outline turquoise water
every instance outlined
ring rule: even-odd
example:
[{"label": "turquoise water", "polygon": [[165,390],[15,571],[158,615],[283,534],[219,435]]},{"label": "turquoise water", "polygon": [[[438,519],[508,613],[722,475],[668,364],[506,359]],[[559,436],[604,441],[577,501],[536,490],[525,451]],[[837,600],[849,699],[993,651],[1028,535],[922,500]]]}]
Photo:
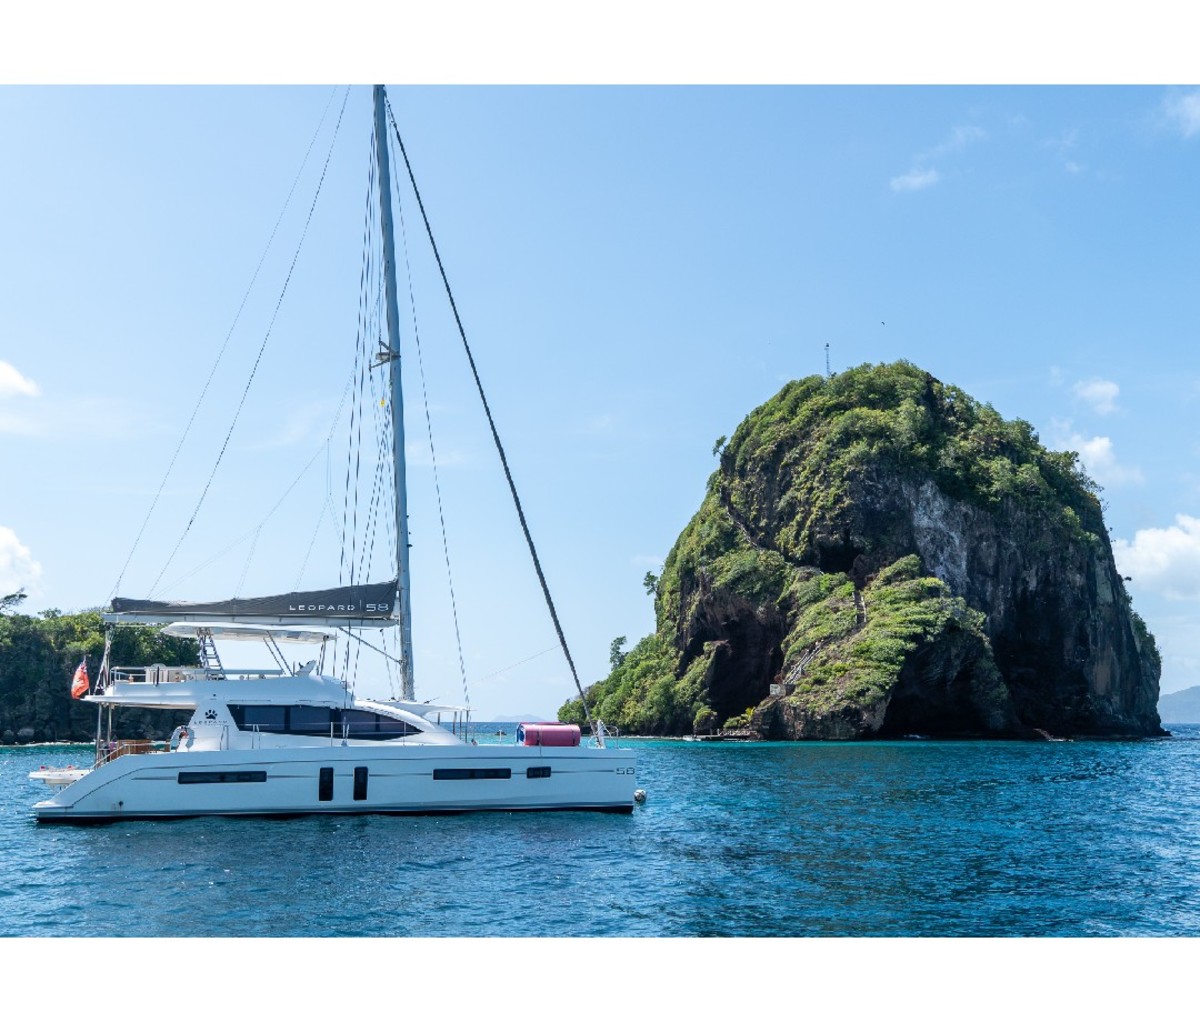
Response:
[{"label": "turquoise water", "polygon": [[576,813],[171,821],[74,828],[35,825],[29,808],[47,789],[25,777],[31,768],[86,762],[89,750],[72,747],[0,748],[0,936],[82,936],[651,937],[1192,936],[1200,934],[1200,726],[1178,725],[1170,739],[1138,742],[896,742],[865,744],[728,744],[639,739],[639,782],[649,799],[630,816]]}]

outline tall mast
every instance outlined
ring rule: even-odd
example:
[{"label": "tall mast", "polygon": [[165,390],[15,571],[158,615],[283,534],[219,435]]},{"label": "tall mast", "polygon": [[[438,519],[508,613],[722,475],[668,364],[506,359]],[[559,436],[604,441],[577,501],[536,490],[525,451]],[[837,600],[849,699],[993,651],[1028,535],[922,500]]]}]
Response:
[{"label": "tall mast", "polygon": [[374,91],[375,143],[378,168],[378,190],[382,230],[388,342],[386,357],[390,370],[397,549],[397,568],[401,638],[401,691],[403,699],[414,700],[411,604],[406,479],[399,326],[395,266],[389,154],[387,140],[385,90],[383,85],[375,85]]}]

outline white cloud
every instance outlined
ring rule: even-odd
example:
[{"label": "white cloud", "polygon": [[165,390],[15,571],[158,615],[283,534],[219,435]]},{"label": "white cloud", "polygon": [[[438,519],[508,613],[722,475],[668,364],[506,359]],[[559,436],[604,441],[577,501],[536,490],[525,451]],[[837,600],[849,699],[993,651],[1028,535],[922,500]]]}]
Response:
[{"label": "white cloud", "polygon": [[40,394],[40,388],[34,381],[26,377],[8,362],[0,360],[0,398],[18,396],[35,397]]},{"label": "white cloud", "polygon": [[1079,133],[1077,128],[1072,128],[1055,137],[1050,138],[1045,141],[1045,146],[1061,154],[1065,154],[1075,149],[1078,144]]},{"label": "white cloud", "polygon": [[273,451],[296,445],[327,434],[333,409],[333,402],[307,402],[301,406],[290,409],[278,425],[274,433],[258,437],[248,445],[248,449],[254,451]]},{"label": "white cloud", "polygon": [[1105,436],[1097,436],[1085,439],[1077,436],[1073,438],[1069,448],[1077,451],[1088,474],[1100,484],[1118,486],[1132,483],[1139,484],[1144,483],[1144,476],[1137,466],[1126,466],[1119,463],[1114,452],[1112,440]]},{"label": "white cloud", "polygon": [[1042,145],[1055,153],[1064,172],[1071,175],[1078,175],[1084,172],[1086,167],[1075,158],[1079,135],[1078,129],[1070,129],[1055,137],[1047,139]]},{"label": "white cloud", "polygon": [[6,526],[0,525],[0,596],[12,593],[22,588],[28,589],[36,585],[42,574],[42,566],[33,558],[29,549],[21,543],[14,530]]},{"label": "white cloud", "polygon": [[1135,585],[1154,591],[1169,599],[1200,599],[1200,518],[1180,514],[1175,516],[1176,524],[1165,528],[1138,529],[1132,541],[1117,539],[1113,545],[1114,557],[1121,573],[1130,577]]},{"label": "white cloud", "polygon": [[630,559],[630,563],[636,567],[645,567],[652,570],[661,570],[665,559],[659,555],[635,554]]},{"label": "white cloud", "polygon": [[984,140],[987,136],[984,130],[976,126],[955,126],[948,138],[923,155],[917,158],[915,162],[922,163],[931,161],[960,150],[975,142]]},{"label": "white cloud", "polygon": [[36,403],[0,402],[0,435],[11,434],[74,442],[81,435],[86,435],[96,442],[140,437],[150,429],[161,431],[163,426],[150,419],[150,411],[137,403],[114,402],[109,395],[92,394],[80,395],[64,394],[54,398],[40,397]]},{"label": "white cloud", "polygon": [[1145,480],[1139,467],[1122,465],[1117,458],[1111,438],[1106,436],[1085,437],[1071,430],[1071,422],[1056,421],[1052,422],[1055,438],[1052,445],[1061,450],[1071,450],[1077,452],[1087,474],[1102,486],[1119,486],[1129,484],[1142,484]]},{"label": "white cloud", "polygon": [[577,428],[577,432],[587,436],[610,436],[614,434],[616,425],[616,418],[611,413],[603,413],[584,420]]},{"label": "white cloud", "polygon": [[1200,89],[1187,93],[1177,93],[1170,95],[1164,100],[1163,109],[1169,124],[1185,138],[1189,138],[1200,132]]},{"label": "white cloud", "polygon": [[929,187],[937,183],[940,179],[939,173],[933,169],[914,169],[905,174],[891,179],[890,184],[891,189],[896,192],[915,191]]},{"label": "white cloud", "polygon": [[1103,415],[1109,414],[1116,410],[1116,400],[1119,395],[1119,385],[1115,382],[1097,378],[1091,378],[1076,382],[1072,389],[1075,395],[1089,404],[1096,413]]},{"label": "white cloud", "polygon": [[927,151],[919,154],[913,158],[912,167],[907,173],[890,179],[890,187],[895,192],[906,192],[922,190],[936,184],[941,178],[939,171],[930,164],[959,151],[973,143],[984,139],[988,136],[983,129],[973,125],[955,126],[948,137]]},{"label": "white cloud", "polygon": [[[431,468],[434,462],[427,436],[405,441],[405,461],[408,468]],[[472,459],[468,453],[455,447],[438,444],[435,449],[437,467],[440,469],[469,463]]]}]

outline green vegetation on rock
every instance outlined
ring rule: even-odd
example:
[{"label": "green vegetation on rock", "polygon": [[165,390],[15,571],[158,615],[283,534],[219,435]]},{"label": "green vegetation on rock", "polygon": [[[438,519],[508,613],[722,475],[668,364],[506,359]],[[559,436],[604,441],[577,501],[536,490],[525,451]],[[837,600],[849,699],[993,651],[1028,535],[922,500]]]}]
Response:
[{"label": "green vegetation on rock", "polygon": [[[638,734],[679,734],[749,717],[764,734],[780,737],[860,737],[922,727],[942,733],[1026,733],[1045,726],[1154,734],[1158,663],[1153,638],[1130,609],[1112,560],[1095,485],[1080,468],[1075,453],[1046,451],[1029,422],[1003,419],[994,409],[904,361],[791,382],[713,447],[721,460],[698,511],[680,535],[653,585],[657,628],[587,694],[595,716]],[[1096,675],[1121,662],[1130,690],[1114,696]],[[561,719],[581,720],[583,707],[577,699],[561,710]]]}]

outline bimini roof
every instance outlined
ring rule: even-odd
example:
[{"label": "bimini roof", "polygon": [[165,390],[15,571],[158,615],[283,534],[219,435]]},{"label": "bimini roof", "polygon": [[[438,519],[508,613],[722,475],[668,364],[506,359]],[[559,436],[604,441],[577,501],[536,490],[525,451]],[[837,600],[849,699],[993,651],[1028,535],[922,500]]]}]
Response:
[{"label": "bimini roof", "polygon": [[161,629],[162,633],[170,636],[186,638],[198,638],[205,633],[216,639],[229,640],[254,640],[270,638],[276,641],[304,643],[321,643],[337,635],[337,629],[332,627],[310,627],[304,628],[272,625],[232,624],[225,622],[174,622]]},{"label": "bimini roof", "polygon": [[170,624],[180,623],[272,625],[305,629],[349,627],[366,628],[388,627],[397,623],[393,614],[396,602],[397,581],[357,585],[314,591],[295,592],[274,596],[240,598],[208,602],[142,600],[114,597],[110,610],[102,615],[104,621],[117,623]]}]

